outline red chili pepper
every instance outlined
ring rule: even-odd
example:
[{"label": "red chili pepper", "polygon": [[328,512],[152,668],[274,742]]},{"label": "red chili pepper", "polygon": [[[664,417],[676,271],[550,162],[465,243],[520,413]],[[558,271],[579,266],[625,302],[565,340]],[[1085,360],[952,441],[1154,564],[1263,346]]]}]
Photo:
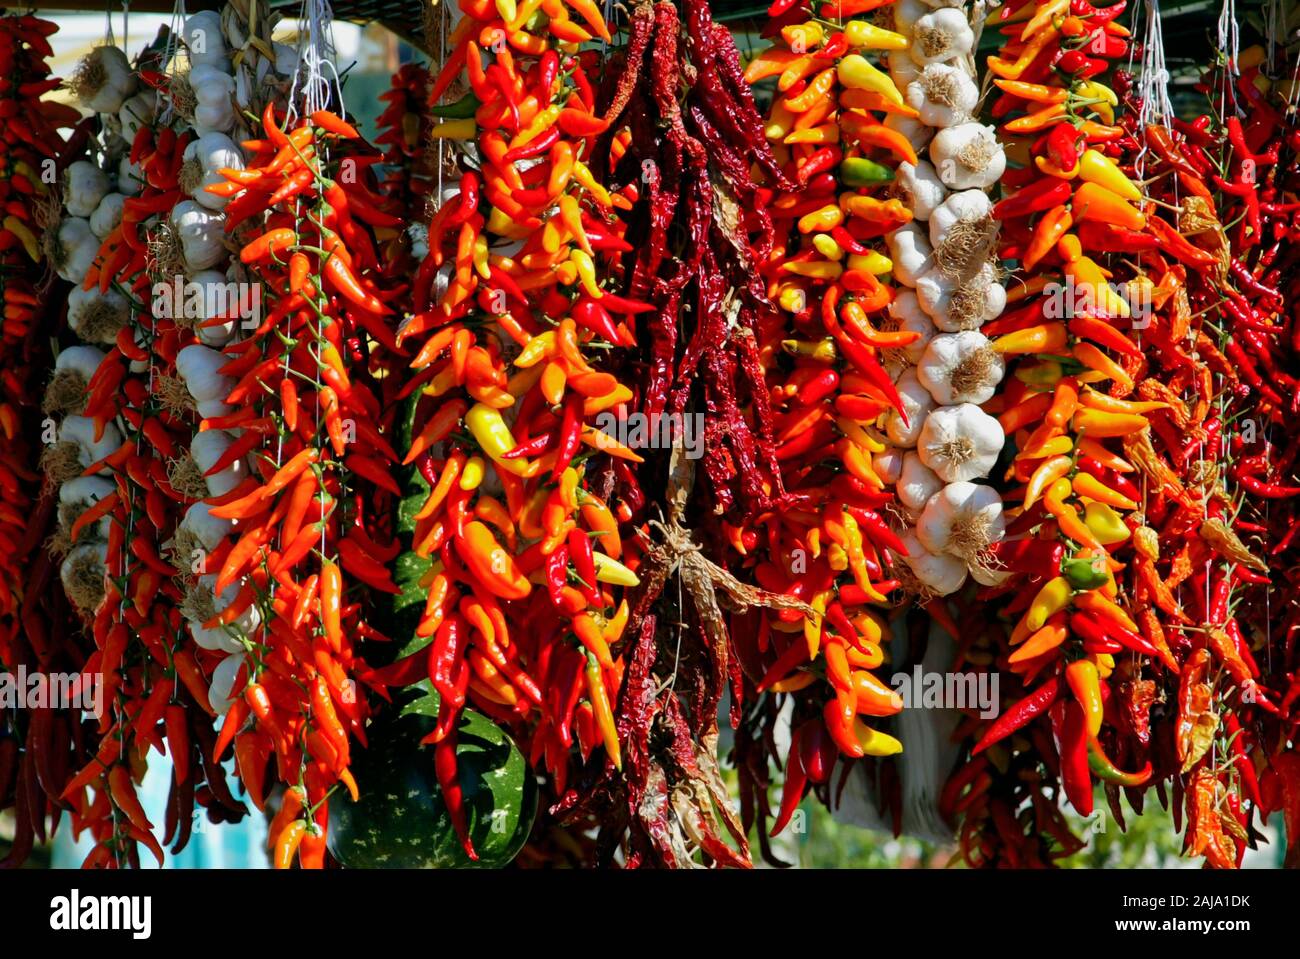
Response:
[{"label": "red chili pepper", "polygon": [[571,392],[565,398],[563,414],[558,433],[555,464],[551,474],[552,481],[558,481],[560,477],[569,466],[573,457],[581,446],[584,398],[576,392]]},{"label": "red chili pepper", "polygon": [[972,750],[973,755],[979,753],[1025,726],[1048,711],[1058,699],[1061,689],[1060,679],[1053,676],[1028,695],[1003,711],[1002,715],[998,717]]},{"label": "red chili pepper", "polygon": [[467,816],[464,804],[463,792],[457,778],[456,743],[456,733],[453,729],[448,735],[435,744],[435,770],[454,829],[467,856],[474,861],[478,861],[478,855],[469,836]]}]

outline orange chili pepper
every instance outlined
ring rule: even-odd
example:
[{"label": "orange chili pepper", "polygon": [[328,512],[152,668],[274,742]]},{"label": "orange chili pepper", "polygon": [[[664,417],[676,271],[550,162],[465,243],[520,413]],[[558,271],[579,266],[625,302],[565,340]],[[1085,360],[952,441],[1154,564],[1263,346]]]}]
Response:
[{"label": "orange chili pepper", "polygon": [[321,623],[330,646],[337,652],[342,649],[344,640],[341,619],[341,611],[343,584],[341,571],[338,565],[330,560],[325,560],[321,565],[319,585]]}]

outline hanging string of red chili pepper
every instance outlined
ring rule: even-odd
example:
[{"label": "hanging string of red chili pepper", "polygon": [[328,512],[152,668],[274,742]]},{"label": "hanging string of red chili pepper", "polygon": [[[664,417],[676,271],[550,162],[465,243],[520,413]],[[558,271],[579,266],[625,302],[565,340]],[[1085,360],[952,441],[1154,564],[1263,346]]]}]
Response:
[{"label": "hanging string of red chili pepper", "polygon": [[379,96],[387,104],[375,122],[381,131],[374,141],[375,147],[384,148],[385,175],[379,190],[388,199],[398,222],[388,227],[377,227],[376,234],[381,243],[380,262],[389,276],[395,278],[412,276],[427,253],[427,245],[411,232],[426,221],[429,204],[436,189],[434,155],[428,148],[434,118],[430,111],[428,95],[433,79],[426,67],[415,63],[405,63],[397,70],[389,90]]},{"label": "hanging string of red chili pepper", "polygon": [[324,865],[329,796],[341,783],[355,798],[358,786],[349,770],[350,736],[363,743],[367,704],[350,677],[361,672],[356,641],[386,639],[367,622],[373,601],[353,589],[364,586],[367,595],[398,592],[387,566],[397,555],[396,542],[377,542],[366,517],[386,511],[396,485],[387,477],[398,456],[383,433],[371,362],[377,352],[399,349],[388,326],[397,289],[377,286],[378,258],[370,230],[395,223],[366,176],[373,160],[351,125],[326,109],[316,111],[283,131],[270,103],[262,116],[262,133],[245,170],[221,170],[231,185],[225,229],[243,236],[240,259],[269,302],[270,310],[253,336],[225,347],[232,358],[221,371],[236,382],[225,401],[232,406],[250,403],[270,413],[271,430],[253,456],[256,474],[212,503],[211,515],[237,523],[238,539],[226,558],[214,587],[219,592],[246,575],[250,579],[223,615],[233,617],[254,604],[261,610],[259,631],[217,740],[218,754],[232,742],[247,785],[273,754],[278,779],[300,789],[305,799],[299,816],[281,826],[276,863],[286,865],[295,851],[304,869]]}]

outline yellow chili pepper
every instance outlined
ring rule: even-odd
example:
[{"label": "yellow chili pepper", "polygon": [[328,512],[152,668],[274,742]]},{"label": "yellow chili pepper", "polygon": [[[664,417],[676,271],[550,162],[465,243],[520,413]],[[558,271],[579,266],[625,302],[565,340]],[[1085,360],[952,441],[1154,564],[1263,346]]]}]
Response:
[{"label": "yellow chili pepper", "polygon": [[807,307],[808,299],[806,291],[794,284],[784,284],[780,289],[777,299],[779,306],[788,312],[795,313],[800,312]]},{"label": "yellow chili pepper", "polygon": [[820,648],[823,629],[823,616],[830,593],[824,592],[815,594],[809,604],[813,611],[813,615],[805,615],[803,622],[803,632],[810,660],[816,656]]},{"label": "yellow chili pepper", "polygon": [[838,123],[827,123],[822,125],[808,129],[797,129],[787,135],[782,142],[787,145],[798,144],[810,144],[821,145],[838,143],[840,139],[840,129]]},{"label": "yellow chili pepper", "polygon": [[790,355],[810,358],[822,362],[832,362],[836,356],[835,341],[829,337],[819,341],[808,341],[792,339],[783,340],[781,345],[784,352]]},{"label": "yellow chili pepper", "polygon": [[570,254],[570,262],[574,264],[583,289],[592,299],[599,299],[603,297],[604,293],[599,286],[594,261],[588,253],[581,249],[574,249]]},{"label": "yellow chili pepper", "polygon": [[1061,478],[1052,483],[1043,497],[1044,504],[1047,510],[1056,520],[1061,532],[1066,536],[1086,546],[1090,546],[1100,549],[1101,545],[1086,524],[1081,521],[1075,508],[1064,500],[1073,492],[1069,479]]},{"label": "yellow chili pepper", "polygon": [[885,598],[870,581],[867,569],[862,536],[856,520],[848,511],[844,510],[841,516],[846,538],[846,548],[851,569],[857,584],[867,595],[870,600],[876,602],[884,602]]},{"label": "yellow chili pepper", "polygon": [[1088,108],[1094,111],[1105,123],[1110,124],[1114,123],[1114,109],[1118,104],[1117,95],[1108,86],[1094,80],[1085,80],[1075,88],[1075,93],[1079,99],[1097,101],[1089,104]]},{"label": "yellow chili pepper", "polygon": [[1068,686],[1083,710],[1089,735],[1095,737],[1100,733],[1103,716],[1103,710],[1098,671],[1095,664],[1085,658],[1071,663],[1066,667],[1065,674]]},{"label": "yellow chili pepper", "polygon": [[785,26],[781,30],[781,37],[793,52],[800,54],[807,53],[821,44],[824,38],[824,30],[821,24],[814,20],[810,20],[803,23]]},{"label": "yellow chili pepper", "polygon": [[992,342],[992,347],[996,352],[1006,355],[1025,353],[1046,353],[1059,352],[1067,346],[1067,332],[1064,323],[1054,322],[1034,326],[1003,335]]},{"label": "yellow chili pepper", "polygon": [[1051,438],[1041,443],[1033,450],[1034,456],[1030,458],[1050,457],[1072,453],[1074,446],[1073,438],[1065,435],[1059,435]]},{"label": "yellow chili pepper", "polygon": [[619,561],[604,553],[593,551],[592,555],[596,570],[596,577],[598,582],[619,586],[632,587],[639,585],[640,581],[638,576]]},{"label": "yellow chili pepper", "polygon": [[878,489],[884,489],[885,485],[873,468],[871,459],[863,449],[846,437],[838,448],[842,463],[847,471],[860,481]]},{"label": "yellow chili pepper", "polygon": [[[1126,300],[1110,287],[1106,274],[1091,258],[1083,256],[1078,238],[1068,234],[1058,242],[1058,253],[1065,262],[1065,273],[1073,282],[1077,290],[1086,291],[1091,297],[1093,305],[1106,316],[1128,317],[1132,314]],[[1082,187],[1076,192],[1082,192]]]},{"label": "yellow chili pepper", "polygon": [[521,477],[533,476],[539,467],[523,458],[501,459],[502,454],[515,448],[517,444],[500,411],[481,403],[477,403],[465,413],[464,421],[472,436],[498,468]]},{"label": "yellow chili pepper", "polygon": [[765,131],[765,135],[769,140],[781,141],[793,130],[795,115],[785,107],[779,99],[773,104]]},{"label": "yellow chili pepper", "polygon": [[1025,624],[1030,634],[1035,633],[1044,626],[1048,618],[1065,607],[1069,602],[1073,592],[1069,581],[1062,576],[1058,576],[1044,583],[1032,601],[1026,617]]},{"label": "yellow chili pepper", "polygon": [[494,0],[494,4],[497,11],[505,23],[512,23],[518,14],[518,8],[516,0]]},{"label": "yellow chili pepper", "polygon": [[527,368],[553,356],[556,350],[555,334],[554,330],[547,330],[532,337],[522,349],[514,361],[514,365],[523,368]]},{"label": "yellow chili pepper", "polygon": [[1112,654],[1090,654],[1087,658],[1096,664],[1099,676],[1103,680],[1109,678],[1114,668],[1114,659]]},{"label": "yellow chili pepper", "polygon": [[865,254],[850,254],[846,264],[850,270],[859,271],[878,276],[892,272],[893,263],[890,258],[876,251],[871,251]]},{"label": "yellow chili pepper", "polygon": [[828,233],[816,233],[812,238],[812,244],[816,250],[829,260],[840,261],[844,256],[844,250]]},{"label": "yellow chili pepper", "polygon": [[884,29],[864,20],[851,20],[842,28],[846,39],[850,47],[862,49],[894,51],[908,49],[909,41],[905,35]]},{"label": "yellow chili pepper", "polygon": [[884,200],[852,193],[845,193],[840,196],[840,206],[853,215],[870,223],[903,224],[911,221],[912,213],[898,197]]},{"label": "yellow chili pepper", "polygon": [[1113,545],[1127,540],[1131,534],[1129,528],[1111,506],[1099,501],[1094,501],[1085,507],[1084,522],[1098,542],[1104,546]]},{"label": "yellow chili pepper", "polygon": [[1046,459],[1036,468],[1027,485],[1023,505],[1026,510],[1031,507],[1046,490],[1059,479],[1065,476],[1074,465],[1070,456],[1058,455]]},{"label": "yellow chili pepper", "polygon": [[1079,175],[1079,165],[1077,161],[1072,168],[1067,170],[1059,167],[1048,158],[1043,156],[1034,156],[1034,163],[1041,173],[1048,176],[1066,180],[1073,180]]},{"label": "yellow chili pepper", "polygon": [[[34,261],[39,260],[41,254],[39,242],[28,226],[14,215],[6,215],[3,221],[3,227],[18,238],[28,256]],[[37,179],[34,183],[40,183]]]},{"label": "yellow chili pepper", "polygon": [[616,768],[621,769],[621,752],[616,725],[603,679],[601,667],[595,656],[589,652],[587,656],[587,664],[585,672],[588,692],[597,726],[601,733],[603,743],[609,758]]},{"label": "yellow chili pepper", "polygon": [[481,483],[485,473],[485,462],[482,457],[476,455],[469,458],[464,465],[460,476],[459,485],[462,490],[476,490]]},{"label": "yellow chili pepper", "polygon": [[1142,193],[1111,159],[1095,149],[1090,148],[1085,150],[1079,162],[1078,173],[1084,181],[1095,183],[1109,190],[1124,199],[1135,203],[1142,202]]},{"label": "yellow chili pepper", "polygon": [[1134,510],[1138,509],[1138,504],[1129,498],[1105,485],[1094,476],[1085,472],[1080,472],[1075,477],[1072,484],[1075,494],[1107,505],[1129,510]]},{"label": "yellow chili pepper", "polygon": [[800,218],[797,224],[798,230],[804,234],[825,232],[841,225],[844,219],[844,212],[837,204],[829,204],[807,214]]},{"label": "yellow chili pepper", "polygon": [[787,262],[782,265],[782,269],[791,273],[816,279],[831,280],[838,279],[843,272],[843,267],[840,263],[833,261],[815,261],[801,262]]},{"label": "yellow chili pepper", "polygon": [[840,60],[837,66],[837,75],[840,83],[845,87],[865,90],[876,93],[897,104],[903,104],[904,100],[890,76],[877,68],[859,54],[850,54]]},{"label": "yellow chili pepper", "polygon": [[588,191],[602,208],[609,209],[612,205],[612,199],[607,189],[597,181],[586,164],[576,158],[573,162],[573,176],[584,189]]},{"label": "yellow chili pepper", "polygon": [[1149,425],[1146,417],[1140,414],[1116,413],[1085,408],[1076,409],[1073,419],[1073,428],[1076,433],[1083,433],[1093,438],[1121,437],[1142,431]]},{"label": "yellow chili pepper", "polygon": [[436,139],[468,140],[474,138],[477,134],[477,122],[472,118],[465,118],[442,121],[429,130],[429,137]]},{"label": "yellow chili pepper", "polygon": [[787,109],[796,114],[804,113],[814,106],[827,100],[836,80],[836,72],[834,67],[828,67],[816,76],[798,96],[792,97],[787,96],[784,101]]},{"label": "yellow chili pepper", "polygon": [[862,425],[846,417],[842,416],[837,418],[836,425],[854,444],[873,454],[883,452],[886,448],[886,444],[872,436]]},{"label": "yellow chili pepper", "polygon": [[903,744],[893,736],[868,727],[856,717],[853,722],[853,732],[857,741],[862,748],[865,755],[874,756],[886,756],[895,755],[903,752]]}]

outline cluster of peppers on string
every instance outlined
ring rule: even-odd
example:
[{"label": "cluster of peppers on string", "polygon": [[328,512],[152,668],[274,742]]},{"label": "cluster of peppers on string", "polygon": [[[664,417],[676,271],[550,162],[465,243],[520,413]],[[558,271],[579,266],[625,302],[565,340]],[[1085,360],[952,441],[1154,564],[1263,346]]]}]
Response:
[{"label": "cluster of peppers on string", "polygon": [[[741,566],[735,555],[761,545],[757,521],[786,501],[776,449],[774,416],[764,373],[761,339],[779,318],[759,270],[773,244],[768,195],[750,175],[755,167],[783,188],[791,185],[770,147],[730,32],[697,2],[638,4],[631,13],[625,50],[611,60],[599,98],[612,128],[597,154],[601,173],[618,199],[632,249],[624,259],[626,294],[655,304],[637,320],[638,351],[619,352],[612,360],[637,390],[629,412],[682,434],[656,446],[639,469],[600,478],[620,498],[637,497],[637,512],[650,522],[652,545],[640,569],[645,584],[631,602],[628,679],[616,715],[629,754],[623,779],[595,791],[577,809],[593,813],[602,823],[600,849],[605,858],[622,842],[629,864],[682,867],[700,850],[707,862],[747,867],[754,808],[746,799],[737,817],[725,797],[716,752],[718,707],[730,685],[732,726],[739,724],[763,669],[748,655],[758,606],[811,609],[801,600],[755,587],[728,572]],[[697,468],[687,447],[690,430],[705,451]],[[737,848],[722,841],[725,829]]]},{"label": "cluster of peppers on string", "polygon": [[270,301],[270,310],[250,336],[223,348],[231,358],[220,371],[235,382],[224,401],[236,410],[207,426],[244,431],[230,449],[252,457],[253,473],[223,496],[209,499],[211,515],[237,524],[213,589],[219,596],[232,582],[243,585],[213,623],[230,624],[254,604],[262,609],[260,635],[250,637],[215,752],[247,736],[255,772],[274,753],[278,778],[291,788],[273,830],[276,866],[287,867],[295,855],[305,869],[324,865],[329,795],[342,784],[355,798],[358,786],[349,770],[352,736],[364,745],[367,704],[352,678],[364,672],[357,642],[387,640],[370,622],[376,595],[397,593],[388,565],[398,556],[399,544],[370,518],[390,515],[400,491],[390,472],[400,458],[380,428],[383,412],[372,378],[385,350],[397,352],[390,304],[403,290],[379,284],[379,259],[371,231],[400,225],[368,180],[369,166],[379,158],[360,143],[357,130],[329,110],[317,110],[283,130],[271,103],[262,116],[262,139],[242,144],[251,157],[244,170],[220,170],[226,180],[206,189],[231,198],[225,209],[226,230],[241,237],[240,260]]},{"label": "cluster of peppers on string", "polygon": [[[1219,375],[1236,386],[1232,366],[1210,336],[1204,306],[1223,299],[1230,264],[1210,189],[1163,126],[1140,126],[1128,76],[1117,74],[1118,95],[1098,81],[1108,59],[1124,54],[1126,30],[1114,24],[1123,5],[1099,10],[1075,2],[1058,10],[1047,4],[1005,7],[1002,16],[1024,46],[989,61],[1002,95],[992,108],[1022,165],[1002,178],[1013,191],[993,211],[1004,222],[1002,257],[1016,262],[1022,283],[1010,298],[1025,303],[995,321],[997,350],[1020,359],[995,408],[1015,446],[1008,500],[1020,506],[996,555],[1018,575],[1007,585],[1020,593],[1001,608],[1016,623],[1005,640],[995,628],[972,637],[998,652],[997,666],[1020,676],[1024,692],[990,727],[971,721],[965,732],[978,736],[969,761],[951,777],[942,805],[961,820],[962,852],[971,863],[1045,864],[1080,848],[1053,804],[1039,801],[1044,784],[1057,780],[1070,804],[1085,817],[1093,810],[1093,778],[1102,780],[1112,815],[1123,824],[1120,789],[1140,813],[1145,789],[1154,784],[1164,803],[1169,782],[1177,823],[1187,802],[1189,852],[1221,867],[1239,863],[1252,829],[1242,797],[1260,806],[1250,736],[1234,714],[1249,705],[1276,712],[1228,599],[1234,583],[1265,583],[1265,564],[1242,543],[1234,500],[1217,483],[1222,424],[1213,409]],[[1179,704],[1172,720],[1158,723],[1150,710],[1161,689]],[[1024,799],[1032,797],[1033,817],[1017,816]]]},{"label": "cluster of peppers on string", "polygon": [[[589,480],[596,463],[638,463],[642,457],[593,425],[594,417],[632,399],[632,391],[599,366],[602,353],[635,343],[628,321],[650,307],[603,287],[613,261],[629,249],[614,213],[616,200],[591,171],[595,138],[610,125],[596,113],[596,51],[578,52],[579,43],[611,36],[597,8],[588,2],[460,3],[447,58],[430,91],[434,139],[474,144],[461,155],[458,188],[444,196],[428,228],[428,250],[412,289],[415,314],[397,331],[397,344],[419,343],[403,393],[416,395],[411,440],[401,462],[415,465],[422,502],[415,514],[410,549],[427,566],[420,584],[428,591],[414,652],[367,678],[376,685],[403,686],[428,679],[439,698],[439,720],[429,739],[451,818],[467,854],[474,859],[456,772],[456,737],[461,711],[470,704],[517,734],[532,764],[549,772],[556,799],[573,798],[570,778],[604,747],[593,771],[621,768],[623,756],[612,708],[622,686],[624,659],[613,654],[629,616],[621,591],[638,583],[636,545],[620,535],[632,507],[596,493]],[[469,92],[455,104],[438,103],[453,83],[463,78]]]},{"label": "cluster of peppers on string", "polygon": [[[894,299],[890,259],[883,253],[885,236],[914,219],[906,202],[891,191],[900,165],[919,161],[913,143],[889,118],[917,118],[890,76],[867,59],[907,48],[908,37],[855,16],[889,8],[879,3],[824,5],[816,17],[804,4],[774,4],[766,33],[779,40],[750,63],[745,78],[751,83],[778,78],[765,130],[785,178],[763,190],[776,236],[769,250],[755,249],[767,290],[780,312],[759,328],[760,352],[773,413],[773,434],[785,497],[779,510],[763,514],[731,543],[763,588],[806,602],[811,609],[763,610],[736,641],[758,692],[800,693],[780,804],[771,833],[783,831],[807,789],[827,789],[835,761],[894,755],[903,745],[869,721],[898,713],[902,700],[870,671],[883,663],[882,634],[888,626],[877,608],[898,585],[889,568],[909,551],[884,519],[895,498],[872,461],[888,445],[876,427],[883,414],[902,406],[885,358],[919,339],[918,331],[890,331],[886,311]],[[753,794],[766,820],[767,802],[760,789]]]},{"label": "cluster of peppers on string", "polygon": [[[1147,129],[1174,170],[1183,193],[1179,230],[1213,262],[1187,276],[1192,314],[1212,316],[1196,347],[1214,366],[1217,408],[1206,422],[1203,442],[1188,442],[1186,467],[1217,481],[1210,510],[1227,517],[1242,541],[1235,570],[1206,571],[1207,583],[1191,582],[1200,593],[1209,586],[1211,628],[1226,632],[1243,652],[1240,663],[1224,660],[1227,678],[1210,677],[1213,711],[1220,716],[1217,749],[1226,758],[1217,764],[1202,762],[1187,785],[1187,848],[1220,866],[1237,863],[1254,834],[1246,799],[1264,816],[1282,810],[1288,837],[1287,863],[1294,865],[1300,847],[1289,839],[1300,820],[1300,760],[1286,743],[1299,691],[1294,662],[1295,581],[1280,558],[1293,546],[1295,497],[1300,494],[1292,451],[1273,442],[1295,407],[1293,302],[1295,291],[1284,286],[1279,256],[1289,248],[1290,222],[1297,210],[1295,184],[1289,181],[1286,152],[1296,141],[1285,75],[1269,76],[1267,46],[1255,45],[1208,71],[1198,89],[1205,95],[1211,110],[1191,121],[1174,120],[1173,131]],[[1267,686],[1240,700],[1232,687],[1250,688],[1253,681]],[[1210,642],[1216,653],[1223,644],[1214,631]],[[1189,560],[1199,568],[1202,556],[1194,552]]]},{"label": "cluster of peppers on string", "polygon": [[433,120],[429,100],[432,77],[425,66],[412,62],[403,64],[394,76],[389,89],[379,96],[386,105],[375,121],[381,131],[374,141],[375,146],[384,150],[383,161],[386,170],[379,192],[389,200],[389,211],[402,221],[401,225],[377,229],[376,236],[380,243],[380,263],[389,278],[412,276],[428,250],[411,229],[427,220],[428,207],[437,185],[436,172],[437,154],[428,147]]},{"label": "cluster of peppers on string", "polygon": [[[41,432],[39,371],[50,367],[48,285],[41,239],[43,220],[56,195],[56,175],[78,151],[89,133],[75,110],[40,99],[62,81],[49,75],[50,37],[57,25],[31,15],[0,16],[0,110],[4,131],[0,147],[0,345],[4,368],[0,380],[0,566],[0,670],[12,673],[78,669],[88,654],[76,617],[59,584],[57,563],[40,546],[53,524],[56,502],[41,493],[40,475],[35,468]],[[0,867],[18,866],[60,821],[59,796],[71,765],[84,755],[83,728],[77,712],[49,705],[0,714],[0,808],[14,809],[14,839]],[[71,127],[75,130],[66,140],[60,130]]]},{"label": "cluster of peppers on string", "polygon": [[[46,396],[46,410],[63,416],[58,441],[43,460],[49,481],[59,487],[58,549],[69,551],[63,567],[64,586],[87,618],[96,649],[81,666],[83,677],[100,674],[104,709],[80,770],[64,784],[60,799],[71,808],[74,836],[86,829],[96,841],[84,864],[89,868],[137,864],[142,845],[162,864],[164,843],[180,851],[190,839],[195,804],[205,806],[212,822],[237,821],[248,811],[231,793],[214,746],[210,684],[184,625],[176,567],[162,556],[193,496],[173,486],[173,465],[193,434],[193,426],[166,387],[178,381],[177,358],[190,333],[159,310],[151,289],[159,279],[156,236],[181,197],[180,176],[190,132],[153,122],[156,98],[151,89],[135,102],[141,121],[128,142],[104,125],[91,159],[68,167],[68,214],[84,210],[85,190],[100,195],[90,221],[97,251],[92,262],[78,266],[65,247],[61,273],[77,285],[69,299],[68,325],[85,343],[65,347],[59,357],[78,356],[75,366],[58,364]],[[173,776],[161,843],[135,794],[151,749],[171,757]],[[106,191],[107,178],[98,170],[121,162],[118,191]],[[140,69],[136,75],[149,86],[161,82],[156,70]],[[82,382],[82,357],[88,357],[93,372]],[[55,238],[63,240],[71,216],[56,228]]]}]

